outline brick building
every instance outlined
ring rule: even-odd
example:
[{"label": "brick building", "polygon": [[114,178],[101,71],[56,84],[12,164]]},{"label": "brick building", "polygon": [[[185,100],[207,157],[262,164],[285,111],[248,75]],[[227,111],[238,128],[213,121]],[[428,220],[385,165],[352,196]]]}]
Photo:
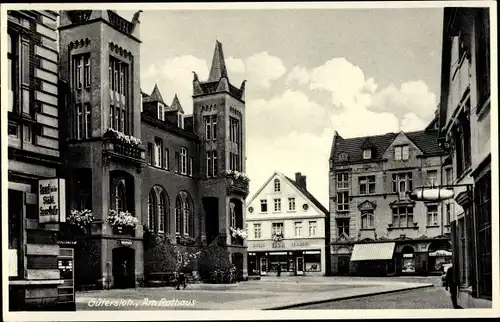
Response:
[{"label": "brick building", "polygon": [[[185,115],[177,96],[170,105],[165,103],[157,85],[149,96],[140,90],[140,58],[139,11],[129,22],[112,10],[81,10],[77,11],[62,11],[60,15],[60,47],[61,57],[60,76],[67,85],[65,96],[65,140],[64,150],[68,188],[68,211],[90,209],[94,217],[91,228],[78,238],[75,247],[75,267],[86,267],[75,271],[76,285],[101,288],[134,287],[144,279],[144,251],[143,238],[145,229],[157,233],[170,235],[172,241],[186,247],[201,246],[216,242],[228,248],[233,262],[242,274],[246,276],[246,247],[238,240],[230,237],[229,226],[242,227],[244,201],[248,191],[248,182],[233,176],[233,171],[243,172],[245,168],[245,123],[244,82],[239,89],[229,83],[221,44],[217,41],[209,79],[205,82],[200,81],[195,72],[193,83],[193,115]],[[127,214],[128,221],[137,223],[124,229],[110,222],[109,217],[115,214]]]},{"label": "brick building", "polygon": [[40,212],[37,206],[44,207],[49,203],[39,204],[39,199],[46,192],[39,189],[39,180],[56,179],[51,184],[52,191],[60,189],[59,183],[61,159],[59,150],[58,69],[57,28],[56,24],[58,13],[51,11],[8,11],[7,32],[7,49],[8,87],[2,86],[2,97],[8,97],[7,106],[2,106],[8,113],[8,228],[9,276],[9,298],[11,310],[29,310],[41,308],[53,309],[58,302],[58,287],[62,282],[58,266],[59,247],[56,238],[61,218],[58,213],[64,203],[64,198],[51,200],[51,212]]},{"label": "brick building", "polygon": [[435,203],[415,203],[408,199],[407,192],[423,183],[440,184],[443,175],[441,166],[446,156],[444,151],[437,144],[438,133],[435,119],[424,131],[389,133],[382,135],[344,139],[338,133],[334,134],[330,162],[330,185],[331,271],[332,275],[349,275],[426,274],[438,272],[442,263],[451,260],[449,231],[449,219],[443,211],[443,205]]},{"label": "brick building", "polygon": [[440,124],[440,139],[449,152],[444,165],[450,169],[449,184],[455,185],[454,192],[456,206],[452,210],[452,240],[456,280],[460,283],[459,304],[463,307],[491,307],[492,289],[492,253],[491,197],[491,127],[490,123],[491,95],[490,21],[489,8],[444,8],[442,52]]}]

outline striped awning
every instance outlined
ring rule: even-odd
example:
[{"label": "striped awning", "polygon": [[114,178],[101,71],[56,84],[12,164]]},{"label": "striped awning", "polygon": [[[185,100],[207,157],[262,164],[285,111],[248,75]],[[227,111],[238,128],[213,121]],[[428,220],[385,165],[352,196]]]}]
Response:
[{"label": "striped awning", "polygon": [[389,243],[381,243],[359,244],[355,244],[352,252],[351,261],[377,260],[388,260],[392,259],[395,246],[395,242]]}]

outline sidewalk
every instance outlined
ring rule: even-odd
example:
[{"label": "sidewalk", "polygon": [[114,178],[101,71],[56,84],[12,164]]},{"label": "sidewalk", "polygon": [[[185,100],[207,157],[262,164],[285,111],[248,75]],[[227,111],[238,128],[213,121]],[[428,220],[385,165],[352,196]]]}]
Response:
[{"label": "sidewalk", "polygon": [[[80,304],[80,309],[97,310],[123,309],[134,310],[161,310],[184,309],[207,310],[274,310],[294,308],[302,305],[328,302],[402,291],[434,286],[430,283],[415,283],[407,281],[380,280],[376,279],[361,280],[335,279],[322,277],[300,278],[279,278],[267,277],[259,281],[250,281],[227,285],[215,284],[189,284],[185,290],[176,290],[172,287],[98,291],[78,292],[75,301]],[[168,301],[166,300],[196,302],[192,307],[164,307],[151,305],[151,302]],[[111,302],[126,301],[127,307],[120,308],[110,307],[95,307],[88,304],[97,299]]]}]

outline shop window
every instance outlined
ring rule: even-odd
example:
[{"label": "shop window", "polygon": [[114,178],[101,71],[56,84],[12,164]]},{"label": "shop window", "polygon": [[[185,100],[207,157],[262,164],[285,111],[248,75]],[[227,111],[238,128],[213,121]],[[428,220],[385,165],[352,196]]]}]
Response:
[{"label": "shop window", "polygon": [[478,266],[480,279],[479,280],[479,296],[492,297],[492,243],[491,220],[491,173],[489,172],[476,182],[475,189],[475,200],[477,200],[476,209],[477,230],[478,248]]},{"label": "shop window", "polygon": [[320,251],[309,251],[304,253],[305,271],[308,272],[320,272],[321,270],[321,258]]}]

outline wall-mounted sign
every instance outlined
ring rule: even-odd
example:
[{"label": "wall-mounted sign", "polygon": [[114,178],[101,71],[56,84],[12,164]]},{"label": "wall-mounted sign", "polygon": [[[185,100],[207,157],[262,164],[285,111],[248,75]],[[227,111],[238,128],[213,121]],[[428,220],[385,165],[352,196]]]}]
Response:
[{"label": "wall-mounted sign", "polygon": [[50,223],[65,222],[66,216],[65,191],[65,179],[53,178],[55,179],[45,179],[39,180],[38,190],[39,210],[39,223]]},{"label": "wall-mounted sign", "polygon": [[287,249],[291,250],[296,249],[316,249],[325,245],[325,241],[322,239],[285,239],[280,241],[264,240],[249,240],[247,245],[249,251],[255,250],[258,251],[268,250],[272,251],[278,249]]},{"label": "wall-mounted sign", "polygon": [[119,241],[120,245],[127,246],[131,246],[133,242],[131,241],[133,240],[125,240],[123,239]]},{"label": "wall-mounted sign", "polygon": [[417,201],[437,201],[435,202],[446,200],[452,198],[454,195],[454,191],[449,189],[443,188],[425,188],[422,187],[415,189],[411,192],[409,196],[410,200]]}]

